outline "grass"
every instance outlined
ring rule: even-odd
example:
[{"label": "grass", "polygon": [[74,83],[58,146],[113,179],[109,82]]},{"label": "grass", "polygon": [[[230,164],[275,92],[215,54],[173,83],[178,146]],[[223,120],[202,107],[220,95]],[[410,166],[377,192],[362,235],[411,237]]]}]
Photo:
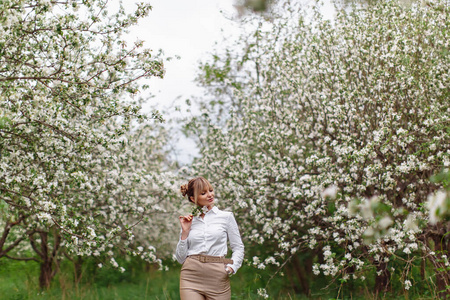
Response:
[{"label": "grass", "polygon": [[[126,273],[121,273],[114,269],[106,268],[99,269],[92,267],[96,264],[87,262],[84,266],[85,274],[81,283],[77,285],[74,283],[72,266],[68,263],[61,265],[61,270],[53,280],[51,288],[43,291],[39,289],[38,283],[39,271],[39,265],[34,262],[23,262],[0,259],[0,299],[8,300],[43,299],[73,300],[77,299],[90,300],[131,300],[135,299],[150,300],[166,300],[179,299],[179,279],[180,265],[173,263],[168,263],[169,271],[160,271],[153,269],[148,270],[139,263],[134,262],[128,265]],[[290,300],[302,300],[307,299],[328,300],[335,299],[338,294],[336,286],[327,289],[323,288],[330,282],[326,279],[318,277],[311,283],[313,297],[295,294],[288,279],[284,277],[276,277],[268,285],[269,299]],[[257,289],[266,286],[271,271],[261,274],[251,267],[243,266],[236,275],[231,277],[232,299],[239,300],[262,299],[257,293]],[[375,299],[369,289],[361,290],[353,289],[353,291],[339,297],[339,299]],[[425,295],[406,294],[402,291],[394,291],[390,294],[385,296],[384,299],[433,299]]]},{"label": "grass", "polygon": [[[53,280],[51,288],[47,290],[40,290],[38,285],[39,265],[34,262],[11,261],[4,259],[0,259],[0,298],[5,300],[28,299],[57,299],[70,300],[74,299],[93,300],[101,299],[128,300],[136,299],[163,300],[179,299],[179,278],[180,266],[176,264],[170,264],[168,271],[153,270],[146,272],[142,269],[131,268],[123,274],[113,269],[106,268],[97,270],[89,276],[84,276],[83,282],[78,285],[74,283],[70,265],[63,265],[60,272]],[[244,266],[236,275],[231,277],[232,300],[253,299],[263,299],[257,295],[257,289],[265,285],[263,278],[255,273],[253,268]],[[291,299],[296,300],[309,298],[298,295],[286,288],[282,280],[275,280],[270,299]],[[87,265],[86,272],[91,268]]]}]

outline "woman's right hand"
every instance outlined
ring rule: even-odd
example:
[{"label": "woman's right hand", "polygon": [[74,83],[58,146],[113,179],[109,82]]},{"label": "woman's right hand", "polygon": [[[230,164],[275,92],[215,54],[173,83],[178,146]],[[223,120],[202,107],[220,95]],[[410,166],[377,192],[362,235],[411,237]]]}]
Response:
[{"label": "woman's right hand", "polygon": [[192,224],[193,216],[194,215],[187,215],[185,216],[179,216],[179,219],[182,230],[181,238],[182,240],[186,239],[188,235]]}]

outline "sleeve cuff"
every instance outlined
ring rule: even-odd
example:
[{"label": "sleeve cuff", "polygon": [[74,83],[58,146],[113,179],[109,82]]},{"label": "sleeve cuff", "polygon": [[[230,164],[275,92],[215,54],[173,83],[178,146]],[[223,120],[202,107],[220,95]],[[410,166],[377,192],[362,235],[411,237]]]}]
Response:
[{"label": "sleeve cuff", "polygon": [[230,267],[233,271],[232,275],[236,274],[237,270],[236,266],[235,266],[231,264],[227,264],[227,267]]}]

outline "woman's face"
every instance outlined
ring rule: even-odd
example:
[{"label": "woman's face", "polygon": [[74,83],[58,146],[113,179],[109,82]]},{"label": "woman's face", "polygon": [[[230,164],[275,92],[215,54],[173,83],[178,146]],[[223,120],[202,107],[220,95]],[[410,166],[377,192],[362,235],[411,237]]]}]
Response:
[{"label": "woman's face", "polygon": [[205,206],[209,209],[211,209],[213,207],[214,203],[214,192],[212,188],[208,188],[210,189],[206,189],[200,192],[197,199],[197,205],[201,206]]}]

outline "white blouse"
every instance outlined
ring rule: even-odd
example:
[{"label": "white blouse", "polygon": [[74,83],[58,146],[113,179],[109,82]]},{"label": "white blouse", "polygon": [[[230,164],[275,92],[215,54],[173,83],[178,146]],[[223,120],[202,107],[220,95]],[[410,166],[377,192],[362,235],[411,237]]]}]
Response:
[{"label": "white blouse", "polygon": [[241,266],[244,256],[244,247],[235,218],[232,212],[220,211],[215,205],[211,210],[206,213],[203,219],[200,217],[194,217],[192,222],[190,231],[187,239],[181,241],[181,234],[176,250],[176,258],[178,262],[182,264],[186,260],[187,256],[201,254],[216,256],[221,256],[225,257],[227,254],[227,237],[232,251],[232,256],[233,264],[228,264],[233,270],[235,274]]}]

